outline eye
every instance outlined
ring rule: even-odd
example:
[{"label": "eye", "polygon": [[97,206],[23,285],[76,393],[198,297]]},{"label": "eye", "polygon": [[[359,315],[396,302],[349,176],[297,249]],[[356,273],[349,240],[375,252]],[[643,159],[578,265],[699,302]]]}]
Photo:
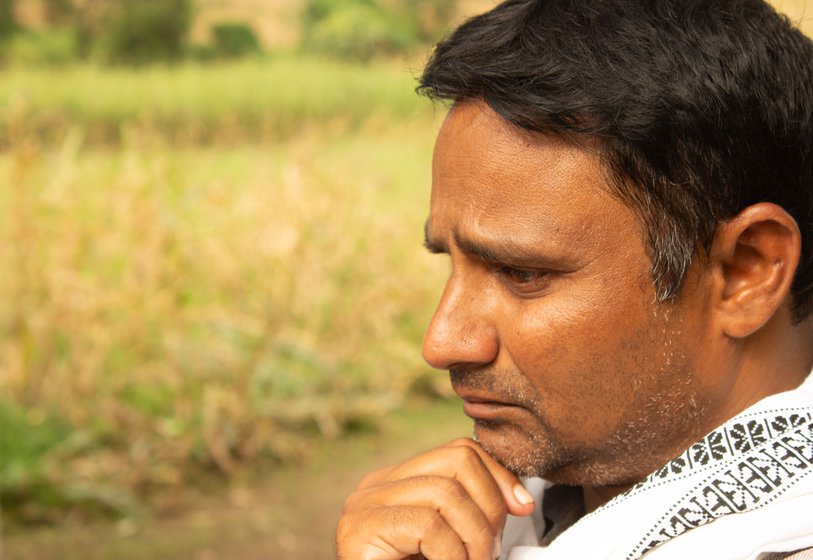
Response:
[{"label": "eye", "polygon": [[544,270],[517,268],[509,266],[500,266],[495,269],[496,273],[509,288],[523,294],[527,294],[538,291],[545,285],[548,277],[548,272]]},{"label": "eye", "polygon": [[539,271],[535,270],[520,269],[506,266],[502,266],[497,270],[500,274],[518,283],[523,283],[521,284],[532,282],[540,278],[543,273]]}]

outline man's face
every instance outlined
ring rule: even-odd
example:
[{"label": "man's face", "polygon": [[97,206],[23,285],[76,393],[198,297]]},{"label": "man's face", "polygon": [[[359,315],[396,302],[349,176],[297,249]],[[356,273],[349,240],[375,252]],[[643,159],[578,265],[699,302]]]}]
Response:
[{"label": "man's face", "polygon": [[712,365],[703,356],[708,302],[703,279],[695,273],[676,302],[657,303],[641,228],[632,210],[610,194],[603,165],[597,154],[553,137],[523,137],[482,104],[464,103],[454,108],[441,129],[435,150],[430,215],[427,224],[427,245],[431,251],[450,254],[452,270],[443,295],[426,335],[422,353],[431,366],[449,370],[453,387],[464,400],[464,411],[475,420],[475,435],[487,451],[519,475],[543,475],[554,481],[584,484],[621,484],[638,480],[716,424],[721,396],[727,389],[697,374]]}]

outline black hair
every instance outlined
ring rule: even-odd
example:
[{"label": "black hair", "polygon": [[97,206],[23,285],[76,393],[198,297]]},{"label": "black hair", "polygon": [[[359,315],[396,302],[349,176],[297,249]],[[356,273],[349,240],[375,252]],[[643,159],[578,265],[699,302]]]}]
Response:
[{"label": "black hair", "polygon": [[420,79],[417,91],[434,99],[460,101],[481,100],[508,122],[529,131],[596,138],[613,179],[613,190],[638,213],[647,232],[654,280],[659,300],[671,299],[679,292],[694,256],[709,251],[717,225],[757,202],[773,202],[783,207],[798,223],[802,239],[801,260],[792,284],[794,319],[800,321],[811,312],[813,292],[813,43],[762,0],[508,0],[490,11],[467,21],[436,47]]}]

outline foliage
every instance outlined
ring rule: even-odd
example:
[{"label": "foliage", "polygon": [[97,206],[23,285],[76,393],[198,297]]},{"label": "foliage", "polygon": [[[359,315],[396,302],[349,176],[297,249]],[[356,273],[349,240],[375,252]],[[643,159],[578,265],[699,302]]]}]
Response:
[{"label": "foliage", "polygon": [[109,68],[92,65],[73,65],[55,72],[51,69],[28,66],[14,66],[6,69],[0,85],[0,105],[9,109],[0,112],[0,148],[14,134],[14,128],[24,128],[27,135],[43,139],[63,138],[75,125],[81,127],[87,142],[121,142],[134,125],[143,125],[177,143],[196,144],[205,142],[228,143],[252,140],[276,140],[289,137],[309,128],[354,129],[369,120],[393,117],[409,120],[428,106],[413,93],[414,78],[398,66],[378,65],[367,67],[311,58],[277,56],[213,64],[186,63],[172,68],[157,66],[146,68]]},{"label": "foliage", "polygon": [[77,8],[74,4],[75,0],[41,0],[44,13],[44,19],[51,27],[62,28],[72,25],[75,19]]},{"label": "foliage", "polygon": [[408,52],[437,38],[443,32],[456,11],[456,2],[435,0],[399,0],[387,2],[372,0],[344,0],[337,2],[326,0],[307,0],[303,9],[304,49],[334,56],[366,61],[376,56]]},{"label": "foliage", "polygon": [[0,0],[0,46],[10,38],[17,29],[17,25],[14,18],[14,0]]},{"label": "foliage", "polygon": [[367,60],[378,54],[392,54],[405,51],[415,38],[411,30],[374,4],[361,1],[343,3],[341,8],[328,10],[324,16],[316,20],[308,30],[306,45],[314,50],[343,58]]},{"label": "foliage", "polygon": [[42,455],[50,449],[55,448],[69,433],[66,425],[31,410],[26,411],[20,404],[0,401],[0,426],[4,426],[0,433],[0,457],[4,458],[0,466],[0,494],[6,496],[13,490],[18,493],[30,492],[34,494],[46,476],[41,459]]},{"label": "foliage", "polygon": [[78,57],[78,47],[75,33],[68,29],[57,29],[45,31],[37,31],[27,30],[19,32],[12,37],[6,47],[5,58],[17,65],[43,65],[47,66],[64,65],[71,63]]},{"label": "foliage", "polygon": [[52,29],[66,29],[74,34],[78,54],[82,57],[89,57],[102,62],[132,64],[179,59],[185,52],[185,39],[194,15],[193,0],[76,0],[45,0],[45,13]]},{"label": "foliage", "polygon": [[255,54],[260,52],[260,45],[256,35],[250,26],[242,23],[235,23],[221,23],[215,24],[212,28],[212,32],[214,40],[213,48],[216,55],[230,58],[244,56],[250,54]]},{"label": "foliage", "polygon": [[[18,474],[3,477],[4,510],[24,519],[48,520],[63,506],[131,513],[142,496],[179,487],[206,470],[232,476],[260,460],[290,462],[302,459],[317,438],[337,438],[363,425],[376,423],[427,375],[418,347],[443,273],[420,250],[432,136],[428,118],[398,117],[400,97],[387,101],[387,88],[372,95],[386,111],[351,128],[344,126],[308,127],[268,144],[176,144],[175,131],[148,117],[155,103],[176,104],[135,93],[134,117],[117,123],[123,132],[116,143],[99,147],[89,142],[88,118],[81,113],[62,135],[42,131],[38,116],[63,105],[57,93],[69,79],[56,72],[40,72],[30,89],[15,87],[2,93],[2,119],[10,140],[0,162],[0,240],[0,299],[13,304],[0,307],[0,409],[3,425],[15,427],[3,439],[4,463]],[[163,97],[174,94],[171,85],[157,86],[172,73],[89,68],[70,70],[95,79],[82,86],[117,98],[119,89],[104,87],[132,74]],[[353,96],[355,78],[368,85],[388,83],[390,68],[369,67],[358,76],[338,65],[333,71],[350,75],[349,85],[337,79],[329,91],[344,100]],[[198,89],[222,92],[222,85],[204,84],[234,78],[224,67],[212,67],[209,74],[195,68]],[[304,111],[340,116],[339,104],[324,96]],[[203,103],[186,106],[190,123],[222,109]],[[257,110],[247,96],[225,105],[248,115]],[[35,104],[19,96],[44,90],[56,94]],[[296,97],[276,99],[278,110],[291,110]],[[315,75],[307,59],[298,63],[303,77]],[[234,137],[252,138],[232,122]],[[84,109],[108,102],[102,94]],[[250,64],[238,72],[255,73],[259,67]]]},{"label": "foliage", "polygon": [[399,0],[394,4],[396,12],[409,19],[412,25],[417,31],[418,36],[425,41],[433,42],[439,39],[449,31],[450,23],[458,12],[458,2],[454,0],[417,0]]},{"label": "foliage", "polygon": [[[187,45],[187,34],[200,6],[193,0],[39,0],[46,29],[32,29],[24,41],[4,58],[13,63],[63,63],[65,59],[76,56],[106,63],[135,65],[196,57],[202,60],[235,57],[260,52],[259,40],[247,22],[216,22],[212,28],[212,43],[204,45]],[[368,61],[375,57],[408,53],[427,46],[445,32],[457,10],[457,0],[303,0],[301,10],[303,27],[302,50],[338,58]],[[11,37],[16,29],[11,0],[0,0],[0,39]],[[47,36],[53,32],[57,35],[53,41]]]},{"label": "foliage", "polygon": [[192,15],[192,0],[109,0],[109,5],[101,22],[95,29],[95,35],[90,39],[93,44],[92,51],[100,59],[111,62],[140,63],[152,61],[177,59],[183,54],[185,37],[191,23]]}]

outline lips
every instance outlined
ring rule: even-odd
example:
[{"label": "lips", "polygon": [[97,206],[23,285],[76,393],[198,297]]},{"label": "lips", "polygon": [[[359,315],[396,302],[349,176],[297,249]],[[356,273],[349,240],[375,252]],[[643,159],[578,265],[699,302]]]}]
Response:
[{"label": "lips", "polygon": [[521,408],[517,405],[506,402],[494,400],[487,398],[463,395],[460,395],[463,400],[463,411],[466,415],[475,420],[495,420],[503,417]]},{"label": "lips", "polygon": [[525,389],[526,380],[515,372],[503,371],[482,368],[478,369],[461,367],[449,369],[451,387],[463,401],[463,411],[466,415],[475,420],[501,420],[510,415],[529,410],[521,402],[517,402],[516,393],[512,389]]}]

